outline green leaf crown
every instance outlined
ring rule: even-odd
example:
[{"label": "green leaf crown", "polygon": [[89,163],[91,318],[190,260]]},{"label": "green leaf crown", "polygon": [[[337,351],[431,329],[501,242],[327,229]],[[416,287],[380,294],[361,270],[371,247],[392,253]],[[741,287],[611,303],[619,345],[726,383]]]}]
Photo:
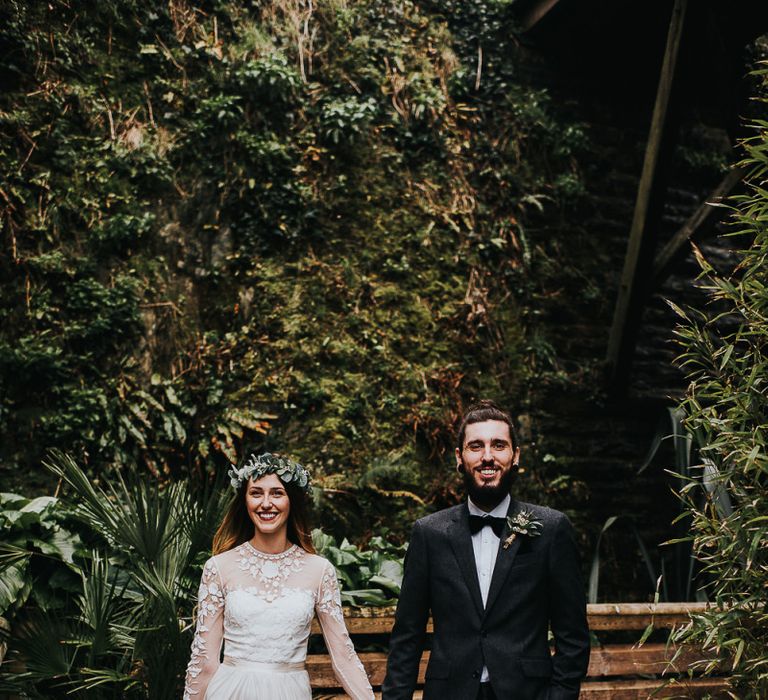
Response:
[{"label": "green leaf crown", "polygon": [[270,453],[266,453],[257,456],[252,454],[240,469],[233,467],[229,470],[230,482],[232,487],[237,490],[251,478],[257,480],[268,474],[276,474],[284,484],[294,483],[307,493],[311,492],[310,476],[309,471],[300,464],[287,458],[279,457]]}]

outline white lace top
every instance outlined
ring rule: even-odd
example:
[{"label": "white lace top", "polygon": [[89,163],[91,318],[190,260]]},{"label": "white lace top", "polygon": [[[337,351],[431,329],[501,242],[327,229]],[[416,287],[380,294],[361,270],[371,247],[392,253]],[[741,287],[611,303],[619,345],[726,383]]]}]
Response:
[{"label": "white lace top", "polygon": [[281,554],[264,554],[246,542],[231,550],[210,558],[204,566],[198,597],[197,622],[186,679],[184,700],[203,699],[210,680],[219,666],[222,641],[226,657],[236,660],[275,663],[305,662],[312,618],[317,614],[337,679],[353,700],[371,700],[374,696],[364,669],[355,652],[344,623],[339,588],[334,567],[322,557],[308,553],[295,544]]}]

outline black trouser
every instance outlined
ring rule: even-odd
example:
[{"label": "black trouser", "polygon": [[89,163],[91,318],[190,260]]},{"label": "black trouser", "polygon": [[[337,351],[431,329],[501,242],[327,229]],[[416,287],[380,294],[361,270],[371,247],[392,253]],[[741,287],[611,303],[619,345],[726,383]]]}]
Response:
[{"label": "black trouser", "polygon": [[490,682],[480,684],[478,693],[477,700],[496,700],[496,697],[491,686]]}]

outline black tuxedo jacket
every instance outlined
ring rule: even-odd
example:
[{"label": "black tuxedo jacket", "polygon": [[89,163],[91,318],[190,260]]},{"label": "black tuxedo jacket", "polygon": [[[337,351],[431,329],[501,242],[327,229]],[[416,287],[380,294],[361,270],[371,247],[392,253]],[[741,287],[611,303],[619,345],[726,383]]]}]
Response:
[{"label": "black tuxedo jacket", "polygon": [[[382,700],[412,700],[425,639],[425,628],[431,610],[434,624],[431,653],[426,673],[424,700],[476,700],[483,666],[487,666],[497,700],[577,700],[581,682],[587,671],[590,647],[585,598],[573,529],[566,515],[551,509],[511,500],[509,515],[527,509],[543,524],[538,538],[518,534],[510,548],[502,548],[509,531],[506,526],[499,547],[486,606],[483,606],[469,527],[467,504],[456,506],[416,521],[406,556],[402,588],[391,638],[386,677],[382,689]],[[555,653],[551,656],[548,637],[549,626],[554,634]]]}]

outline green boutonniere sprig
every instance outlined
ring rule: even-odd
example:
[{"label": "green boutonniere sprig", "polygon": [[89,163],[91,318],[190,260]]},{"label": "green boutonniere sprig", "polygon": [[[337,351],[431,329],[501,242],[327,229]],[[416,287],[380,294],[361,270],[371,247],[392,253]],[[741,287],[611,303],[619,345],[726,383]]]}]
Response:
[{"label": "green boutonniere sprig", "polygon": [[505,550],[512,544],[518,535],[523,535],[531,537],[537,537],[541,535],[542,529],[542,523],[533,517],[533,513],[527,510],[523,510],[513,515],[507,517],[507,523],[512,533],[504,540],[503,547]]}]

